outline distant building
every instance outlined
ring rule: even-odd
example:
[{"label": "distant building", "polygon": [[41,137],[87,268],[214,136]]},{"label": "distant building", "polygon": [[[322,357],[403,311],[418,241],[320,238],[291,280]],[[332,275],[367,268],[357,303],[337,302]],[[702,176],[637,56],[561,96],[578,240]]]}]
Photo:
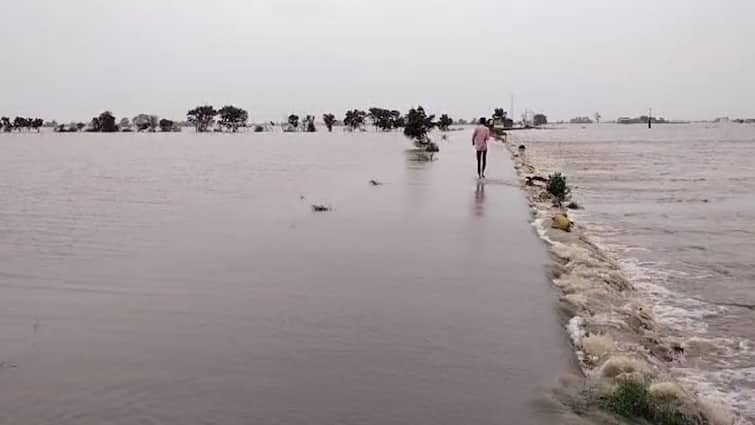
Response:
[{"label": "distant building", "polygon": [[663,117],[657,118],[653,117],[651,118],[647,116],[643,115],[643,116],[632,118],[626,117],[622,117],[618,118],[616,122],[620,124],[647,124],[649,120],[655,124],[664,124],[669,123]]},{"label": "distant building", "polygon": [[594,122],[590,118],[586,116],[581,116],[583,117],[576,117],[571,119],[570,122],[572,124],[591,124]]}]

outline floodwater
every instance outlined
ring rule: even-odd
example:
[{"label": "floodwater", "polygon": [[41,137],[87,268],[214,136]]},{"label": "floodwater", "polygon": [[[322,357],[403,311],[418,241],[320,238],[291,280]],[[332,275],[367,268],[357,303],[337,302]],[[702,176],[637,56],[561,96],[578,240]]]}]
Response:
[{"label": "floodwater", "polygon": [[[489,156],[488,183],[477,185],[468,131],[450,134],[435,162],[415,162],[409,142],[397,133],[237,134],[0,134],[0,423],[32,425],[171,424],[543,424],[559,422],[537,402],[558,376],[573,369],[573,355],[555,308],[557,295],[544,275],[545,249],[528,223],[528,210],[505,149],[495,145]],[[313,213],[312,203],[327,203],[333,211]],[[370,186],[370,178],[385,184]]]},{"label": "floodwater", "polygon": [[651,130],[641,125],[613,125],[573,126],[552,130],[519,132],[512,136],[514,143],[526,143],[528,157],[539,169],[564,172],[574,189],[574,198],[586,209],[574,213],[576,220],[585,227],[591,239],[619,260],[627,274],[654,308],[656,317],[690,348],[687,357],[673,369],[674,373],[703,396],[721,400],[755,423],[755,227],[755,125],[721,124],[659,125]]}]

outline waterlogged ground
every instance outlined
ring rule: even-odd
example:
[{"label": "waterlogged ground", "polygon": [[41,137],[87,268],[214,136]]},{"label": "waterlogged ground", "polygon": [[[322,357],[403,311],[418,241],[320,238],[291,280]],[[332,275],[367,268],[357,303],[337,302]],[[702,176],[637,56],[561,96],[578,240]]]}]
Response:
[{"label": "waterlogged ground", "polygon": [[[477,185],[468,132],[453,133],[433,163],[416,162],[406,151],[411,145],[398,134],[294,134],[196,135],[190,132],[181,134],[53,135],[0,135],[0,424],[119,424],[544,424],[561,422],[538,403],[559,375],[573,370],[571,350],[555,308],[557,294],[545,277],[546,250],[527,223],[529,213],[505,150],[497,145],[490,153],[489,183]],[[329,203],[332,212],[312,213],[311,203]],[[370,187],[370,178],[386,183]]]}]

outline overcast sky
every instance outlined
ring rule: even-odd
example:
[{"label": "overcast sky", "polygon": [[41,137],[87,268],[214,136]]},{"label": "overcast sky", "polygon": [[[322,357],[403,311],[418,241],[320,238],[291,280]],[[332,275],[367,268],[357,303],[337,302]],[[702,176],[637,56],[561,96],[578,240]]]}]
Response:
[{"label": "overcast sky", "polygon": [[410,105],[423,104],[434,112],[469,118],[501,106],[508,110],[512,93],[517,117],[524,107],[546,113],[552,121],[601,112],[606,119],[645,113],[649,106],[666,118],[706,119],[720,116],[755,117],[755,1],[751,0],[340,0],[140,0],[118,1],[86,0],[3,0],[0,9],[0,40],[4,41],[0,64],[0,114],[40,116],[61,121],[88,119],[106,109],[128,118],[143,112],[183,120],[187,108],[199,104],[235,104],[249,110],[253,120],[279,120],[291,112],[303,114],[341,113],[351,107],[383,106],[405,110]]}]

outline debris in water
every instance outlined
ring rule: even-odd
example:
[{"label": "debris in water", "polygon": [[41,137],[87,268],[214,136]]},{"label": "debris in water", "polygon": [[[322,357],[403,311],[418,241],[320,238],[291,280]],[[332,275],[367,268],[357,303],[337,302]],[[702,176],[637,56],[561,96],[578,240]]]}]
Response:
[{"label": "debris in water", "polygon": [[329,206],[320,204],[312,204],[313,211],[316,212],[326,212],[331,210],[331,208]]},{"label": "debris in water", "polygon": [[538,185],[535,183],[547,183],[548,179],[545,178],[541,176],[535,175],[531,176],[526,176],[526,185],[530,186],[534,186]]},{"label": "debris in water", "polygon": [[378,186],[383,185],[383,183],[379,181],[373,179],[369,181],[370,184],[374,186]]},{"label": "debris in water", "polygon": [[577,210],[583,209],[577,202],[573,201],[571,201],[567,206],[568,209]]},{"label": "debris in water", "polygon": [[552,217],[552,227],[568,232],[570,232],[573,225],[573,223],[566,214],[557,214]]}]

